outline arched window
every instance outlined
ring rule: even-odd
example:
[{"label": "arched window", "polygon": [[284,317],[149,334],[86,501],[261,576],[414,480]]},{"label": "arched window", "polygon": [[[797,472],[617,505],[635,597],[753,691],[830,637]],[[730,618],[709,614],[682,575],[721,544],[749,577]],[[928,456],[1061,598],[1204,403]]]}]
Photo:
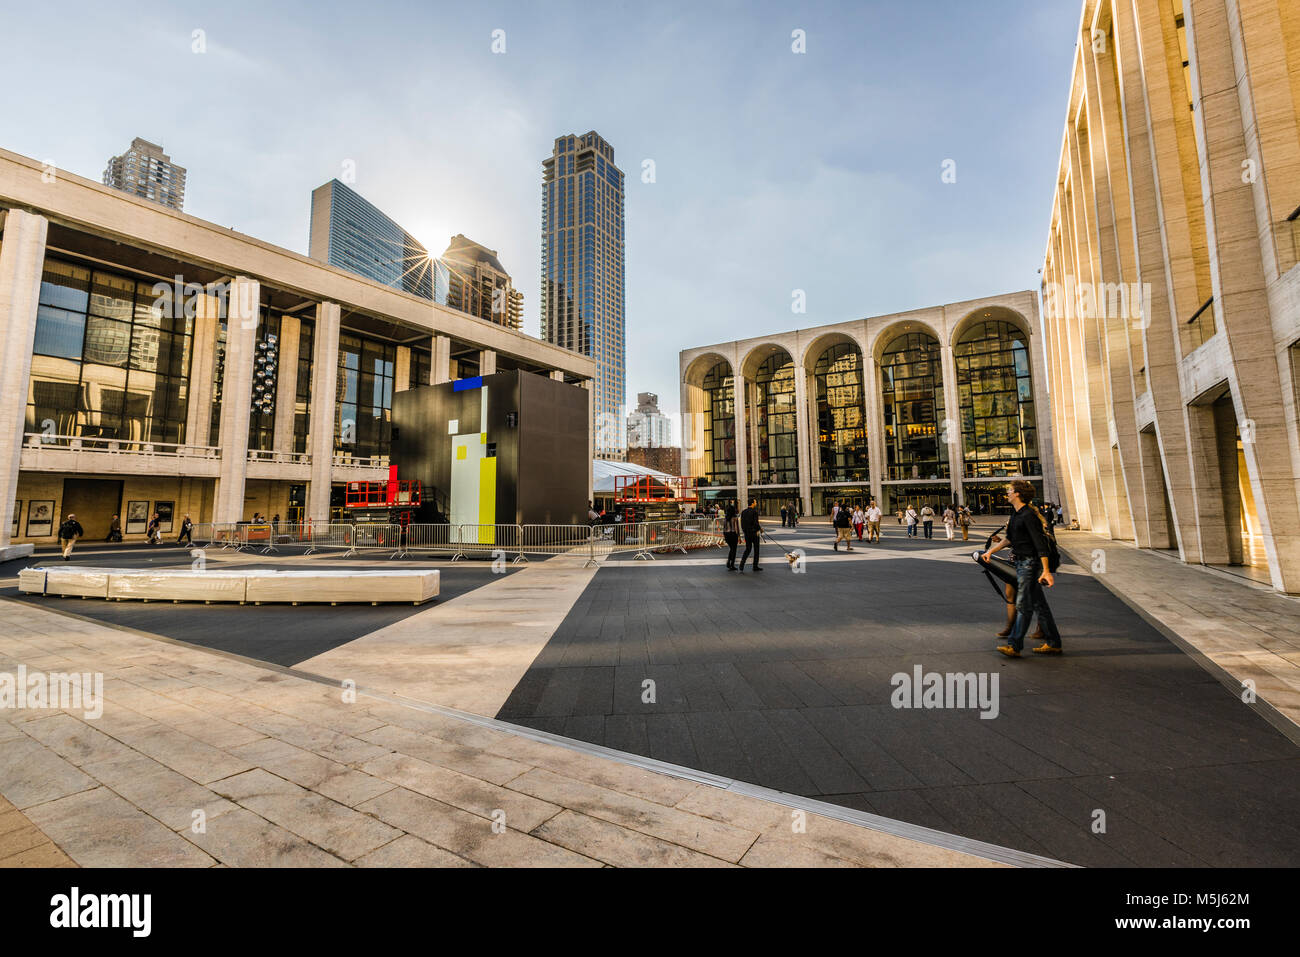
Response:
[{"label": "arched window", "polygon": [[895,337],[884,350],[880,363],[881,369],[886,455],[886,480],[941,479],[949,476],[946,442],[941,439],[942,423],[945,415],[939,342],[932,336],[923,332],[909,332]]},{"label": "arched window", "polygon": [[753,484],[797,484],[798,480],[794,362],[785,350],[778,350],[760,365],[754,377],[754,404],[747,419],[752,423],[751,432],[755,437],[751,473],[754,477]]},{"label": "arched window", "polygon": [[704,436],[703,440],[704,460],[701,474],[711,485],[736,485],[735,415],[734,410],[734,377],[727,362],[719,362],[710,369],[703,379],[702,388],[704,395]]},{"label": "arched window", "polygon": [[818,464],[814,480],[822,483],[841,482],[865,482],[869,480],[867,432],[863,385],[863,363],[861,351],[851,343],[840,343],[827,348],[817,360],[814,369],[818,454]]},{"label": "arched window", "polygon": [[954,350],[962,429],[965,478],[977,478],[1041,474],[1028,338],[1016,325],[1001,319],[974,323],[962,336]]}]

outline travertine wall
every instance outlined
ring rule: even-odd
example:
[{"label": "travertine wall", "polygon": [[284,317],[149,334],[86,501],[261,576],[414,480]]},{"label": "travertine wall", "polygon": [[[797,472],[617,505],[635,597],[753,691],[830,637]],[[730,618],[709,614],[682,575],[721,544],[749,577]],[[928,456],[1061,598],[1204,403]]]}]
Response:
[{"label": "travertine wall", "polygon": [[[1184,561],[1213,564],[1247,561],[1242,542],[1241,503],[1253,500],[1273,586],[1300,593],[1300,458],[1293,344],[1300,340],[1300,276],[1294,213],[1300,205],[1300,8],[1291,0],[1084,0],[1043,275],[1044,312],[1060,471],[1067,502],[1086,529],[1147,547],[1177,547]],[[1243,496],[1236,444],[1239,436],[1247,474]],[[1186,75],[1182,63],[1180,33],[1189,53]]]}]

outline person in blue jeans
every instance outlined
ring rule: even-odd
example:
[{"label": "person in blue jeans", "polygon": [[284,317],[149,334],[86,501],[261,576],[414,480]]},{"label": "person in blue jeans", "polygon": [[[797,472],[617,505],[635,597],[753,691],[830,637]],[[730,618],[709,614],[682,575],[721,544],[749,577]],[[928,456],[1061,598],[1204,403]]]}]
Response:
[{"label": "person in blue jeans", "polygon": [[1037,654],[1058,655],[1062,653],[1061,637],[1048,604],[1044,587],[1054,587],[1054,577],[1049,566],[1050,555],[1045,520],[1032,503],[1034,489],[1031,483],[1018,479],[1007,487],[1007,497],[1014,510],[1008,523],[1006,536],[981,556],[986,563],[995,553],[1010,545],[1014,554],[1017,579],[1017,589],[1015,602],[1016,618],[1007,644],[998,646],[997,650],[1009,657],[1020,657],[1032,617],[1037,614],[1045,642],[1032,650]]}]

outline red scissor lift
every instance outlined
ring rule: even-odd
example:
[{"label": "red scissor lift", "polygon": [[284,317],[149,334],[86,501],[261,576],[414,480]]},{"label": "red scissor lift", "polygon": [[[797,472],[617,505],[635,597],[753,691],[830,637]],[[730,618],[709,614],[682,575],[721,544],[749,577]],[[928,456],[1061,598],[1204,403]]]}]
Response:
[{"label": "red scissor lift", "polygon": [[[345,504],[353,525],[399,525],[403,530],[416,519],[422,500],[422,483],[418,480],[401,480],[397,478],[398,467],[390,464],[388,480],[380,482],[357,481],[347,483],[345,491]],[[390,543],[383,542],[383,530],[375,530],[376,540],[372,544],[383,546]]]}]

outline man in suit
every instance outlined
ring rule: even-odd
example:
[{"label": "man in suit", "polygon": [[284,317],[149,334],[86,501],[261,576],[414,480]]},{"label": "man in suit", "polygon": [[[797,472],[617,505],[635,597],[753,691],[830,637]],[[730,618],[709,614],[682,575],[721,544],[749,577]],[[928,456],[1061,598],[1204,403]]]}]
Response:
[{"label": "man in suit", "polygon": [[752,500],[747,508],[740,513],[740,525],[745,541],[745,548],[739,566],[739,570],[742,574],[752,547],[754,555],[753,570],[757,572],[761,571],[759,564],[759,539],[761,528],[759,517],[756,507],[758,501]]}]

